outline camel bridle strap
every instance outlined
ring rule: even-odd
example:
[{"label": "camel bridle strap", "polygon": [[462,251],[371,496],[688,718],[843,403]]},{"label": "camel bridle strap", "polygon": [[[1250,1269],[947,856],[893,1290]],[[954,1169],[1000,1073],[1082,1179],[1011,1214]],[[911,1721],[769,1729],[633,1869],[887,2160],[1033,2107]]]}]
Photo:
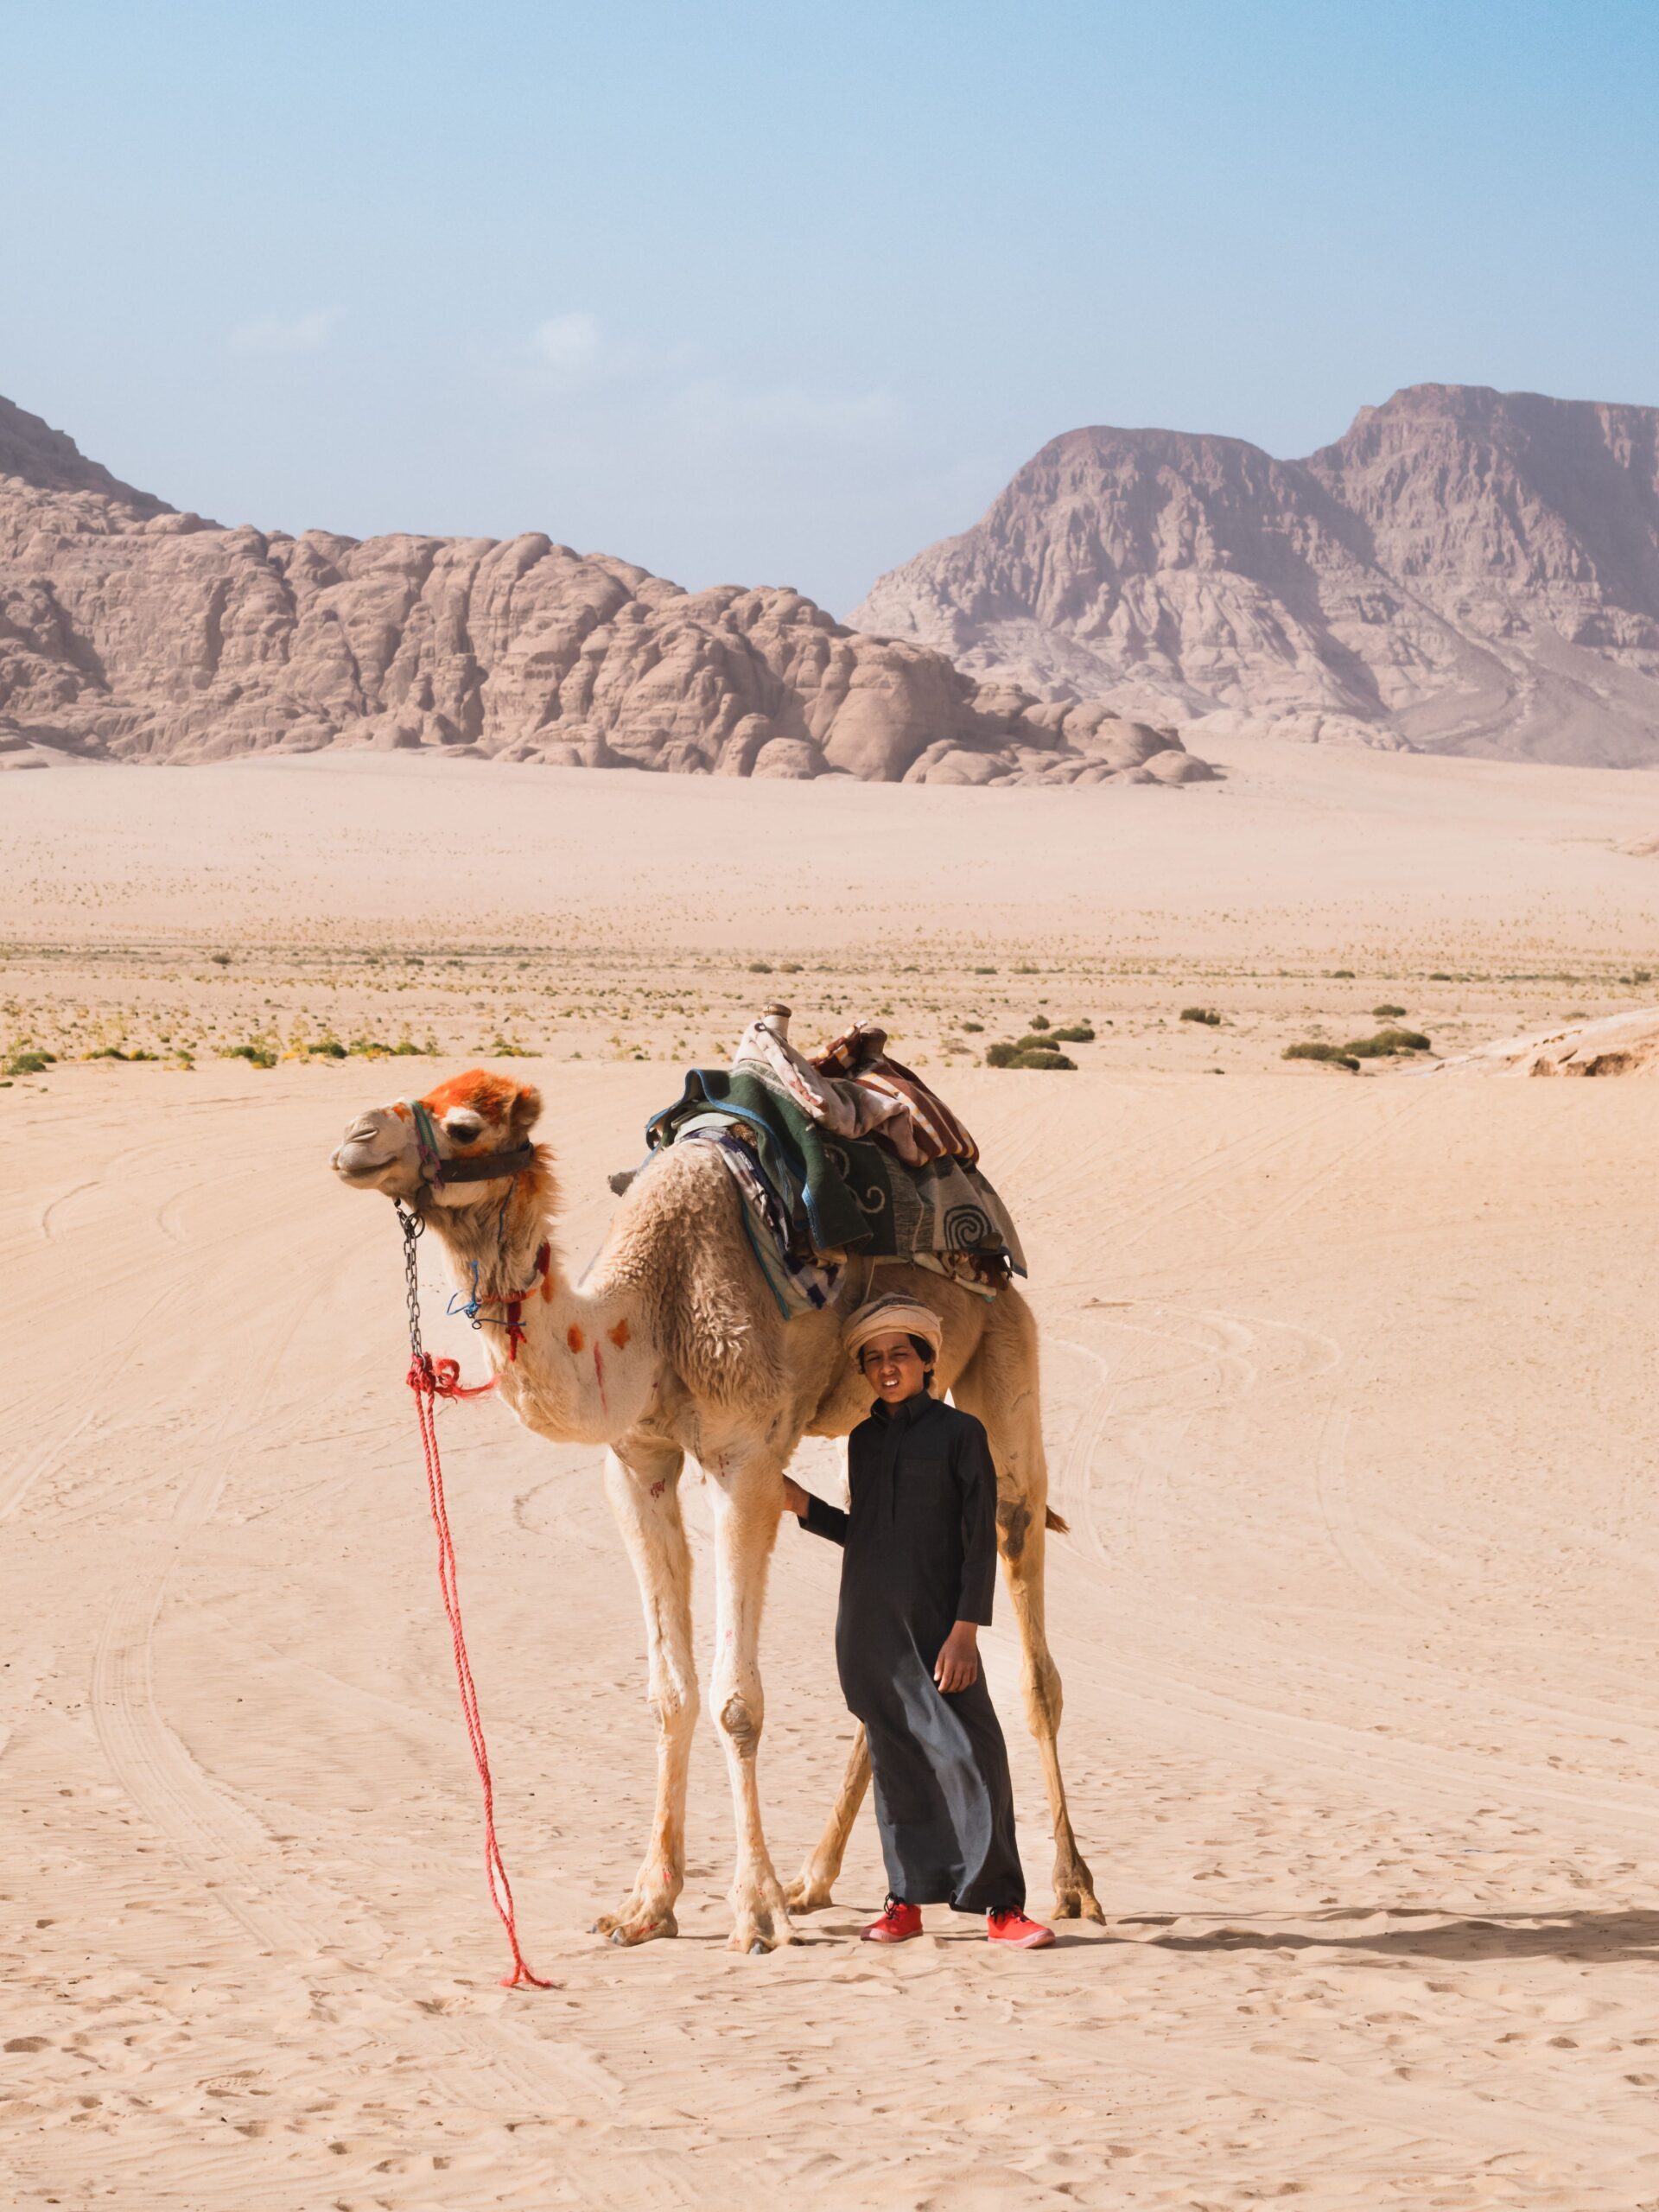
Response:
[{"label": "camel bridle strap", "polygon": [[438,1150],[435,1124],[428,1109],[420,1101],[407,1101],[414,1125],[423,1184],[439,1187],[512,1178],[537,1166],[536,1147],[528,1142],[506,1152],[461,1158],[444,1158]]},{"label": "camel bridle strap", "polygon": [[426,1354],[422,1343],[416,1246],[426,1225],[417,1214],[398,1204],[397,1208],[404,1243],[406,1299],[410,1327],[410,1363],[406,1380],[415,1397],[425,1465],[429,1508],[437,1540],[440,1588],[448,1625],[465,1726],[482,1792],[486,1877],[492,1904],[502,1922],[510,1946],[513,1971],[501,1978],[504,1987],[556,1986],[532,1973],[520,1949],[510,1882],[495,1832],[493,1781],[475,1686],[466,1647],[458,1589],[458,1568],[448,1513],[435,1425],[435,1399],[474,1399],[494,1389],[494,1382],[476,1388],[460,1385],[458,1363]]}]

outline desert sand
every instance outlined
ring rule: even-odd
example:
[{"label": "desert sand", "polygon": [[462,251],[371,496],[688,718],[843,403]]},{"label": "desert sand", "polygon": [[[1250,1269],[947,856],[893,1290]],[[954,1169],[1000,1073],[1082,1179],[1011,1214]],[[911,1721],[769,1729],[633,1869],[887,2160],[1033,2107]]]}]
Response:
[{"label": "desert sand", "polygon": [[[0,2159],[9,2202],[224,2212],[812,2203],[893,2208],[1518,2207],[1622,2212],[1659,2204],[1659,1698],[1652,1341],[1659,1292],[1650,1213],[1659,1085],[1422,1079],[1422,1066],[1490,1040],[1652,1004],[1659,912],[1659,787],[1646,777],[1252,745],[1220,785],[1103,793],[721,782],[346,753],[179,771],[87,768],[8,779],[1,804],[0,1240],[14,1352],[0,1385],[0,1803],[5,1824]],[[526,1950],[553,1990],[505,1993],[407,1391],[398,1245],[389,1208],[338,1189],[326,1163],[346,1116],[508,1044],[546,1094],[574,1262],[596,1244],[645,1116],[760,1002],[783,993],[804,1038],[868,1007],[961,1109],[1022,1227],[1041,1326],[1053,1499],[1072,1531],[1050,1546],[1050,1623],[1067,1691],[1061,1747],[1080,1838],[1109,1916],[1039,1955],[997,1956],[948,1915],[891,1955],[851,1940],[883,1890],[868,1811],[832,1908],[769,1959],[725,1950],[731,1815],[710,1732],[698,1744],[681,1939],[620,1953],[584,1932],[625,1891],[645,1834],[653,1761],[637,1599],[590,1449],[540,1444],[486,1401],[440,1416],[470,1637]],[[785,1523],[767,1613],[762,1789],[778,1862],[789,1872],[822,1822],[848,1741],[830,1654],[836,1560]],[[987,1638],[1039,1909],[1050,1860],[1005,1624]],[[1280,1059],[1287,1040],[1357,1035],[1396,1004],[1433,1050],[1346,1073]],[[976,1064],[1036,1015],[1094,1027],[1074,1074],[1017,1073]],[[428,1342],[481,1367],[429,1256]],[[690,1493],[705,1651],[707,1512]],[[796,1471],[831,1487],[839,1453],[812,1446]]]}]

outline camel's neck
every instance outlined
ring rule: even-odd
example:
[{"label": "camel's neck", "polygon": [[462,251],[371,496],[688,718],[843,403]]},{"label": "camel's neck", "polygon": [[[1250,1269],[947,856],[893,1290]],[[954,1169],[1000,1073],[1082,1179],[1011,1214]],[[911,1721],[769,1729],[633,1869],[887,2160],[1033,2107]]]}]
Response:
[{"label": "camel's neck", "polygon": [[[524,1425],[553,1440],[613,1441],[639,1419],[655,1388],[657,1358],[649,1321],[636,1292],[598,1281],[590,1288],[576,1288],[564,1276],[550,1220],[550,1184],[545,1172],[522,1179],[504,1217],[499,1207],[434,1208],[426,1218],[448,1251],[459,1289],[467,1297],[478,1296],[482,1335],[504,1398]],[[506,1325],[516,1311],[518,1332]]]}]

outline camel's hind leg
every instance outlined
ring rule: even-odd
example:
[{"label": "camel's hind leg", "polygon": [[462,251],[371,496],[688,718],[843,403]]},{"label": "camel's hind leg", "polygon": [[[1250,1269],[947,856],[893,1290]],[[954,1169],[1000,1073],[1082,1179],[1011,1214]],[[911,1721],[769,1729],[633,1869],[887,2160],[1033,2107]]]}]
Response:
[{"label": "camel's hind leg", "polygon": [[823,1834],[786,1893],[790,1910],[817,1911],[831,1904],[833,1885],[839,1875],[846,1846],[870,1781],[871,1770],[865,1729],[858,1725],[842,1780]]},{"label": "camel's hind leg", "polygon": [[606,1489],[634,1566],[645,1614],[649,1657],[649,1696],[658,1727],[657,1796],[652,1838],[632,1891],[618,1912],[601,1916],[594,1928],[616,1943],[632,1944],[678,1933],[673,1908],[683,1885],[683,1824],[689,1760],[699,1701],[691,1642],[690,1564],[677,1491],[683,1455],[677,1447],[629,1437],[606,1456]]},{"label": "camel's hind leg", "polygon": [[1036,1332],[1030,1310],[1016,1292],[1000,1294],[978,1349],[950,1392],[959,1408],[978,1417],[986,1427],[998,1476],[998,1541],[1021,1640],[1023,1692],[1027,1719],[1042,1758],[1056,1844],[1054,1916],[1103,1919],[1089,1868],[1079,1854],[1068,1810],[1056,1744],[1063,1703],[1061,1680],[1046,1638],[1044,1592],[1047,1470],[1042,1439]]}]

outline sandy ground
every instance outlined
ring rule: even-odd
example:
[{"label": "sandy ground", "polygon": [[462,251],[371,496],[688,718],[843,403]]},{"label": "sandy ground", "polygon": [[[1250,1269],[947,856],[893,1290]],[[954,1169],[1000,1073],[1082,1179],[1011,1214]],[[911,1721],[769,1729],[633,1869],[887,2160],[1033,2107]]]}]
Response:
[{"label": "sandy ground", "polygon": [[[620,1954],[582,1932],[625,1890],[645,1832],[652,1764],[636,1599],[589,1450],[537,1443],[487,1402],[442,1417],[468,1623],[527,1949],[556,1990],[505,1993],[406,1394],[397,1244],[386,1206],[334,1187],[325,1161],[346,1114],[454,1063],[56,1064],[0,1096],[0,1262],[20,1352],[0,1377],[0,1803],[4,1821],[0,2155],[9,2202],[230,2211],[812,2202],[888,2208],[1540,2206],[1613,2212],[1659,2203],[1659,1654],[1651,1341],[1659,1300],[1651,1198],[1659,1090],[1648,1083],[1473,1083],[1283,1067],[1277,1040],[1309,1019],[1340,1027],[1384,994],[1494,1035],[1527,1007],[1615,1010],[1659,942],[1659,865],[1621,852],[1659,813],[1649,780],[1351,757],[1270,763],[1214,792],[1076,795],[774,791],[343,763],[9,779],[0,822],[12,1003],[142,996],[165,967],[198,1038],[230,989],[308,1004],[327,954],[372,994],[365,950],[450,945],[502,995],[499,945],[556,971],[684,975],[727,1022],[792,957],[819,1012],[889,972],[912,1036],[927,1006],[1021,1014],[1040,984],[1061,1011],[1126,1018],[1068,1077],[955,1067],[949,1085],[1023,1225],[1046,1343],[1046,1431],[1069,1538],[1051,1546],[1051,1617],[1067,1694],[1062,1755],[1109,1921],[1039,1956],[997,1956],[949,1916],[893,1955],[849,1940],[882,1889],[868,1813],[833,1908],[770,1959],[725,1951],[731,1819],[712,1737],[698,1745],[681,1940]],[[834,1557],[785,1527],[768,1611],[763,1789],[779,1864],[797,1861],[826,1808],[847,1740],[830,1654]],[[595,1065],[591,1023],[527,1033],[567,1188],[566,1258],[587,1256],[686,1027],[669,1021]],[[1040,1784],[1001,1628],[988,1637],[1037,1902],[1046,1891]],[[1173,1018],[1195,977],[1223,994],[1224,1026],[1188,1038]],[[905,921],[933,967],[913,982],[881,940]],[[415,822],[446,837],[430,874],[410,857]],[[692,1492],[704,1634],[707,1506]]]}]

